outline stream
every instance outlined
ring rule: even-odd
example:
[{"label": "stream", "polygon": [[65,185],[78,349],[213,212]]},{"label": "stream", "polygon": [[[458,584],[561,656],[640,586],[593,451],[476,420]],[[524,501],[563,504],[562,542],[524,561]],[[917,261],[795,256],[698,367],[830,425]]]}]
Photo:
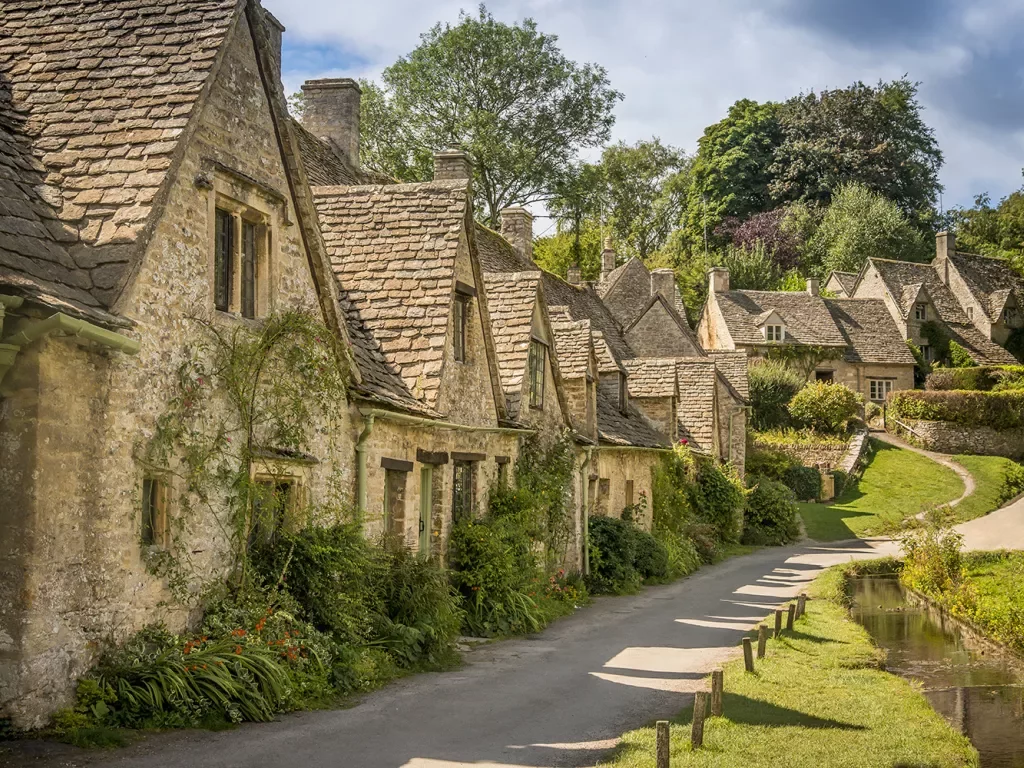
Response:
[{"label": "stream", "polygon": [[967,648],[958,632],[942,626],[922,609],[908,602],[896,578],[864,577],[856,580],[852,616],[867,629],[877,644],[888,652],[887,670],[920,683],[929,702],[950,724],[968,737],[979,751],[982,768],[1024,768],[1024,678],[1017,674],[1004,657]]}]

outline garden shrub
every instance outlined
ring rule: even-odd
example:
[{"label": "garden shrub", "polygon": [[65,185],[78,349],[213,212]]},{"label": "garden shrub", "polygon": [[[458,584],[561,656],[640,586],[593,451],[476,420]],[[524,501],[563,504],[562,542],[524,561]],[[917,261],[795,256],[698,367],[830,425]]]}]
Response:
[{"label": "garden shrub", "polygon": [[1002,505],[1012,500],[1024,492],[1024,466],[1015,462],[1008,461],[1004,471],[1003,479],[1001,485],[998,498],[998,503]]},{"label": "garden shrub", "polygon": [[635,592],[644,581],[662,581],[669,575],[669,554],[666,546],[651,534],[638,528],[630,521],[607,517],[592,517],[589,524],[589,543],[591,555],[591,567],[588,579],[588,588],[595,593],[621,594]]},{"label": "garden shrub", "polygon": [[750,366],[748,374],[749,384],[749,399],[751,406],[751,426],[757,430],[766,430],[788,426],[791,422],[788,404],[805,383],[803,378],[785,363],[778,361],[764,361],[758,364]]},{"label": "garden shrub", "polygon": [[792,468],[802,466],[795,458],[784,452],[765,448],[756,448],[747,452],[745,466],[747,475],[763,476],[776,481],[782,481],[788,471]]},{"label": "garden shrub", "polygon": [[945,421],[973,427],[982,426],[1000,430],[1024,427],[1024,390],[1013,390],[986,392],[964,391],[934,391],[902,390],[890,395],[889,410],[890,417],[901,420]]},{"label": "garden shrub", "polygon": [[799,529],[797,521],[797,508],[793,491],[781,483],[764,477],[750,477],[751,489],[746,498],[746,518],[743,539],[743,543],[754,544],[781,545],[799,538]]},{"label": "garden shrub", "polygon": [[666,546],[650,533],[639,529],[634,529],[635,544],[634,567],[645,582],[665,581],[669,574],[669,554]]},{"label": "garden shrub", "polygon": [[822,480],[819,471],[812,467],[799,465],[788,468],[780,481],[791,490],[799,501],[813,501],[821,498],[822,486]]},{"label": "garden shrub", "polygon": [[841,383],[810,382],[793,397],[789,404],[789,410],[794,419],[816,431],[831,434],[838,434],[846,431],[850,421],[856,418],[863,400],[861,396]]},{"label": "garden shrub", "polygon": [[694,522],[713,526],[718,539],[723,542],[734,542],[738,541],[742,525],[745,491],[738,477],[729,469],[717,464],[710,457],[694,457],[695,475],[687,490],[691,507],[694,511]]},{"label": "garden shrub", "polygon": [[923,528],[914,531],[904,537],[901,543],[904,559],[901,581],[911,588],[923,593],[950,592],[955,591],[962,585],[964,573],[962,551],[963,537],[954,531],[929,521]]},{"label": "garden shrub", "polygon": [[836,497],[840,496],[847,487],[852,485],[855,481],[850,474],[841,470],[834,470],[832,474],[834,482],[834,492]]},{"label": "garden shrub", "polygon": [[955,341],[950,341],[949,346],[950,363],[953,368],[966,368],[976,366],[977,363],[966,349]]}]

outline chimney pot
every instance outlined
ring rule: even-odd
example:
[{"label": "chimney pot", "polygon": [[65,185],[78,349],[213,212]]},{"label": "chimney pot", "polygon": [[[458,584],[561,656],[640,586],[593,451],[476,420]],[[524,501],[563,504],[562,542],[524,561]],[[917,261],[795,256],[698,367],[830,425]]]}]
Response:
[{"label": "chimney pot", "polygon": [[354,169],[359,167],[359,146],[361,89],[356,81],[350,78],[332,78],[306,81],[301,87],[305,101],[302,123],[314,135],[330,139]]},{"label": "chimney pot", "polygon": [[809,277],[806,281],[806,290],[809,295],[814,296],[820,296],[820,283],[818,278]]},{"label": "chimney pot", "polygon": [[500,211],[501,233],[513,246],[520,255],[532,261],[533,257],[533,216],[527,209],[517,206],[505,208]]},{"label": "chimney pot", "polygon": [[578,285],[582,282],[581,273],[581,268],[575,264],[568,267],[567,272],[567,282],[573,285]]},{"label": "chimney pot", "polygon": [[472,165],[468,153],[458,149],[449,149],[434,153],[434,180],[468,180],[472,178]]},{"label": "chimney pot", "polygon": [[724,267],[712,267],[709,271],[709,288],[712,293],[723,293],[729,291],[729,270]]},{"label": "chimney pot", "polygon": [[601,281],[607,280],[610,274],[616,267],[616,253],[611,235],[604,237],[604,245],[601,258],[602,260],[601,277]]}]

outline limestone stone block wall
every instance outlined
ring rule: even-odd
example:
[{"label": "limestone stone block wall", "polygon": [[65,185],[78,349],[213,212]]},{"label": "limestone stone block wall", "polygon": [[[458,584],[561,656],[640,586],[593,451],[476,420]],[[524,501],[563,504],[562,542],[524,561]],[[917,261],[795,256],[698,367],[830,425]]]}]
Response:
[{"label": "limestone stone block wall", "polygon": [[630,400],[643,413],[659,432],[669,437],[673,437],[676,432],[676,415],[675,398],[669,397],[641,397],[631,396]]},{"label": "limestone stone block wall", "polygon": [[1024,429],[996,430],[989,427],[970,427],[948,422],[912,420],[905,422],[912,430],[911,432],[891,422],[889,427],[922,448],[942,453],[959,454],[959,453],[1002,456],[1017,460],[1024,459]]},{"label": "limestone stone block wall", "polygon": [[908,389],[913,389],[914,385],[913,370],[913,365],[895,365],[852,363],[840,359],[822,363],[816,369],[820,371],[825,370],[833,370],[834,380],[863,395],[866,402],[870,397],[870,379],[891,379],[893,391]]},{"label": "limestone stone block wall", "polygon": [[653,449],[647,450],[601,446],[595,453],[596,471],[598,478],[593,514],[619,518],[627,503],[627,483],[632,483],[633,503],[639,502],[642,493],[648,501],[644,519],[636,522],[649,531],[652,520],[652,471],[662,459],[663,451]]}]

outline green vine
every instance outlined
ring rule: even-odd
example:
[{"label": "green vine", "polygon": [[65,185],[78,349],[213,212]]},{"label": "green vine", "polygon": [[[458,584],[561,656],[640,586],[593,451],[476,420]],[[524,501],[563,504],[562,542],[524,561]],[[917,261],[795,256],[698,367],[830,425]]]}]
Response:
[{"label": "green vine", "polygon": [[783,344],[770,347],[767,351],[765,356],[767,360],[778,361],[799,372],[805,380],[809,379],[817,367],[822,363],[842,358],[845,352],[844,348],[815,345],[789,344]]},{"label": "green vine", "polygon": [[[237,587],[250,581],[249,544],[256,531],[279,525],[280,500],[268,497],[274,486],[253,477],[257,467],[272,475],[276,467],[298,461],[316,463],[308,454],[318,441],[332,444],[346,402],[347,374],[334,346],[333,335],[318,319],[298,311],[269,316],[258,325],[227,325],[198,316],[187,319],[198,332],[186,349],[186,359],[178,368],[175,392],[157,423],[153,438],[136,446],[136,457],[143,466],[175,480],[170,545],[147,553],[147,566],[152,574],[165,578],[174,598],[184,604],[196,603],[211,584],[204,584],[204,571],[193,556],[207,554],[208,542],[198,543],[197,537],[210,538],[199,527],[202,522],[214,521],[227,545],[228,570]],[[301,501],[302,509],[288,509],[298,519],[308,518],[320,509],[345,507],[339,466],[329,467],[327,491],[317,506]]]}]

